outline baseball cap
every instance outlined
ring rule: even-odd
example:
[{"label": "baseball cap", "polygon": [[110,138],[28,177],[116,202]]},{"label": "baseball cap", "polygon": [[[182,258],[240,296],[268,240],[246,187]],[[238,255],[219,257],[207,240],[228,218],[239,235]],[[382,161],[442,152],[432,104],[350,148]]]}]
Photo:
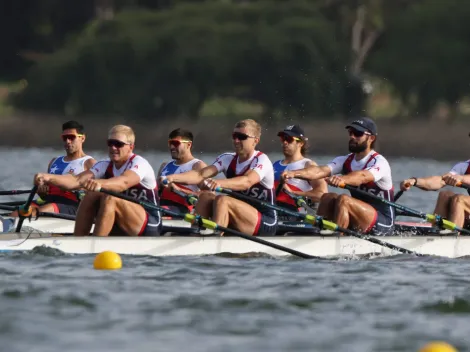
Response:
[{"label": "baseball cap", "polygon": [[353,128],[357,130],[358,131],[371,133],[373,135],[377,135],[377,127],[375,123],[372,119],[368,118],[358,118],[346,126],[346,128]]},{"label": "baseball cap", "polygon": [[289,125],[282,131],[281,131],[276,135],[280,136],[283,134],[293,137],[295,137],[300,138],[304,140],[308,140],[307,136],[306,138],[305,135],[304,130],[299,126],[301,125]]}]

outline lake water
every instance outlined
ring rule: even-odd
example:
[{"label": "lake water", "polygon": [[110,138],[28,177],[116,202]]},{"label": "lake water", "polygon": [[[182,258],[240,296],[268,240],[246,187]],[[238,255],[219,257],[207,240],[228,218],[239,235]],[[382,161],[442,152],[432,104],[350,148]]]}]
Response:
[{"label": "lake water", "polygon": [[[65,255],[55,251],[42,249],[28,253],[0,254],[0,339],[4,351],[305,351],[401,351],[405,352],[416,351],[426,342],[437,339],[451,342],[462,351],[468,351],[470,343],[468,323],[470,319],[470,260],[464,259],[419,258],[403,255],[385,258],[345,260],[303,260],[295,258],[274,258],[262,255],[248,258],[237,258],[217,256],[160,258],[123,256],[123,269],[112,272],[95,271],[92,266],[94,255]],[[22,189],[32,187],[33,174],[45,170],[50,159],[62,152],[49,149],[14,149],[2,148],[0,152],[3,167],[0,189]],[[390,159],[395,185],[404,177],[437,174],[447,172],[456,161],[443,162],[413,159]],[[433,210],[437,193],[412,190],[400,198],[402,204],[427,212]],[[169,157],[166,153],[143,152],[155,169]],[[330,161],[332,157],[312,157],[320,164]],[[216,155],[201,155],[206,162],[211,162]],[[90,152],[96,158],[105,157],[104,152]],[[274,162],[281,155],[269,155]]]}]

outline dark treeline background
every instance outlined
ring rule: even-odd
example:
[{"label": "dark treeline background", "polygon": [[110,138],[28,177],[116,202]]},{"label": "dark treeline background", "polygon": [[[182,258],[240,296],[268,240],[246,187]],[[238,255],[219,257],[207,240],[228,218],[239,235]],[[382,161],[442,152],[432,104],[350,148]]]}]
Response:
[{"label": "dark treeline background", "polygon": [[367,113],[365,102],[371,77],[386,81],[410,116],[426,117],[439,104],[444,103],[455,110],[470,91],[470,0],[325,0],[253,1],[118,0],[1,0],[0,5],[0,82],[22,82],[21,89],[9,94],[9,101],[16,109],[72,115],[81,114],[124,115],[142,118],[161,119],[186,116],[197,119],[205,102],[217,98],[233,98],[258,104],[262,107],[261,115],[269,119],[276,114],[302,117],[329,118],[333,116],[349,117]]}]

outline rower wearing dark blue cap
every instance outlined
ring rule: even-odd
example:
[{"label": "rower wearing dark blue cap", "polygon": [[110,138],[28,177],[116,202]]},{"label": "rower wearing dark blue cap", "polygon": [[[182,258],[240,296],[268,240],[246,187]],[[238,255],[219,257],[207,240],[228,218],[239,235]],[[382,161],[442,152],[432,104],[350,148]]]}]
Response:
[{"label": "rower wearing dark blue cap", "polygon": [[[314,180],[308,181],[295,178],[290,179],[283,185],[282,189],[278,189],[282,173],[285,171],[291,171],[305,168],[305,167],[318,165],[312,160],[305,157],[308,147],[308,139],[305,135],[304,130],[298,125],[289,125],[277,134],[280,138],[284,158],[273,163],[276,192],[276,201],[278,205],[294,211],[304,211],[299,208],[295,199],[297,197],[307,198],[315,211],[323,194],[328,191],[327,185],[324,180]],[[283,220],[291,220],[291,216],[278,216]]]},{"label": "rower wearing dark blue cap", "polygon": [[[387,160],[374,150],[377,137],[377,127],[374,121],[368,118],[358,118],[346,126],[349,134],[349,148],[350,154],[338,157],[326,165],[322,166],[310,166],[304,169],[284,172],[281,176],[286,180],[298,178],[310,181],[325,178],[330,185],[338,187],[343,184],[349,185],[391,201],[393,200],[393,186],[390,166]],[[322,196],[317,214],[335,222],[341,227],[350,228],[366,233],[381,235],[388,235],[393,233],[395,215],[393,208],[383,203],[374,202],[369,198],[351,190],[351,195],[332,193],[327,193]]]}]

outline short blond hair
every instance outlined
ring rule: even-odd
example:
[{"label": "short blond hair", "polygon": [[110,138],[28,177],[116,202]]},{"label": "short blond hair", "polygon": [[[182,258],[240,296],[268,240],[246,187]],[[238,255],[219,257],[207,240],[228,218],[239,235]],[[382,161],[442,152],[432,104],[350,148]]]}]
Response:
[{"label": "short blond hair", "polygon": [[253,132],[254,136],[259,138],[261,135],[261,126],[259,123],[252,119],[245,119],[240,121],[235,124],[235,128],[248,128]]},{"label": "short blond hair", "polygon": [[108,133],[108,137],[109,137],[114,134],[124,134],[126,137],[128,143],[133,144],[135,143],[135,134],[132,128],[128,126],[124,125],[115,125],[110,129]]}]

